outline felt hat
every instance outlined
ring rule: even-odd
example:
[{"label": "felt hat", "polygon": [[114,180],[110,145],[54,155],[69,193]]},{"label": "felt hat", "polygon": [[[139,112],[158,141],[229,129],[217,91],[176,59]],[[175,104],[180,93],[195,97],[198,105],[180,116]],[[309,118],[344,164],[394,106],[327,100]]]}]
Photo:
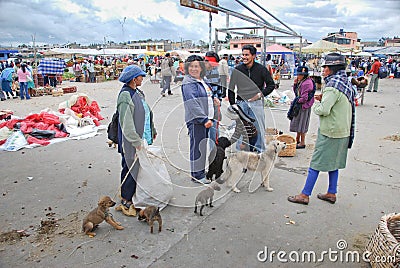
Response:
[{"label": "felt hat", "polygon": [[329,66],[345,66],[346,64],[345,56],[338,53],[328,53],[330,54],[326,55],[324,65],[323,63],[322,67]]},{"label": "felt hat", "polygon": [[297,69],[297,75],[306,75],[310,74],[308,72],[308,67],[304,66],[298,66]]},{"label": "felt hat", "polygon": [[133,79],[139,76],[141,76],[145,77],[146,75],[147,74],[143,71],[142,71],[140,67],[136,65],[130,65],[123,69],[123,70],[119,77],[119,81],[124,83],[128,83]]}]

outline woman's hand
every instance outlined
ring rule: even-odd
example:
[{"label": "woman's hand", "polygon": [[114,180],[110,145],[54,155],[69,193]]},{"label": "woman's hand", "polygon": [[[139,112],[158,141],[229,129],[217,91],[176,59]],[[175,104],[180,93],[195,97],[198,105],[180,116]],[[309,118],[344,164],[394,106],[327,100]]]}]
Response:
[{"label": "woman's hand", "polygon": [[214,97],[213,99],[214,105],[220,105],[220,100],[218,98]]},{"label": "woman's hand", "polygon": [[213,124],[212,120],[208,120],[204,125],[206,128],[210,128]]},{"label": "woman's hand", "polygon": [[315,94],[314,97],[315,100],[320,101],[321,101],[322,97],[322,94]]}]

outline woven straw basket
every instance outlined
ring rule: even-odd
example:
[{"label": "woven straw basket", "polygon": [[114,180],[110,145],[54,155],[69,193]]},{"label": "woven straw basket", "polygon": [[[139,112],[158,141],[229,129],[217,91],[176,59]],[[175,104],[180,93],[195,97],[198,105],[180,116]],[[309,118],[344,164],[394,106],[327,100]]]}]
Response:
[{"label": "woven straw basket", "polygon": [[385,215],[383,216],[380,221],[377,228],[366,246],[366,250],[370,252],[370,256],[369,257],[370,263],[373,268],[396,268],[400,267],[400,214],[391,213],[393,214]]},{"label": "woven straw basket", "polygon": [[292,157],[295,155],[296,151],[296,139],[290,135],[282,134],[283,135],[279,135],[275,138],[278,140],[286,143],[286,148],[279,153],[278,156],[283,157]]}]

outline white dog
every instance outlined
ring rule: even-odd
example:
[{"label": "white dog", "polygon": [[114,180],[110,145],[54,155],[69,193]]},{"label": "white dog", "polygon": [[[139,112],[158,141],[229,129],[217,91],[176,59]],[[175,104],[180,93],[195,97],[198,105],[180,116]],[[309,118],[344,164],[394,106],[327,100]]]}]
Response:
[{"label": "white dog", "polygon": [[286,148],[286,143],[276,140],[272,140],[267,146],[266,150],[259,154],[251,152],[241,151],[232,154],[228,160],[225,177],[228,187],[231,187],[234,192],[239,193],[240,191],[236,186],[240,179],[240,175],[236,177],[232,176],[232,169],[248,170],[258,172],[260,172],[261,178],[261,184],[265,187],[267,191],[273,191],[269,184],[269,176],[273,168],[279,152]]}]

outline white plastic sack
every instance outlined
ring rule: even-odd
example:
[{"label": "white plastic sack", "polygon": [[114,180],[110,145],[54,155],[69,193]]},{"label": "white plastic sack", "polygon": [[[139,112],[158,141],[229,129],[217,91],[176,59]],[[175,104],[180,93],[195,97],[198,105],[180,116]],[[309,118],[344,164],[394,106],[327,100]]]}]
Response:
[{"label": "white plastic sack", "polygon": [[151,205],[158,207],[162,209],[167,206],[168,202],[172,197],[173,188],[170,176],[163,160],[159,158],[161,149],[155,146],[148,146],[147,150],[159,157],[157,157],[149,153],[144,149],[136,152],[139,159],[140,165],[137,181],[136,193],[133,197],[133,202],[135,207],[142,208]]},{"label": "white plastic sack", "polygon": [[15,131],[7,140],[4,144],[3,143],[2,149],[8,151],[17,151],[22,148],[28,144],[27,140],[25,138],[24,134],[19,130],[17,131]]}]

